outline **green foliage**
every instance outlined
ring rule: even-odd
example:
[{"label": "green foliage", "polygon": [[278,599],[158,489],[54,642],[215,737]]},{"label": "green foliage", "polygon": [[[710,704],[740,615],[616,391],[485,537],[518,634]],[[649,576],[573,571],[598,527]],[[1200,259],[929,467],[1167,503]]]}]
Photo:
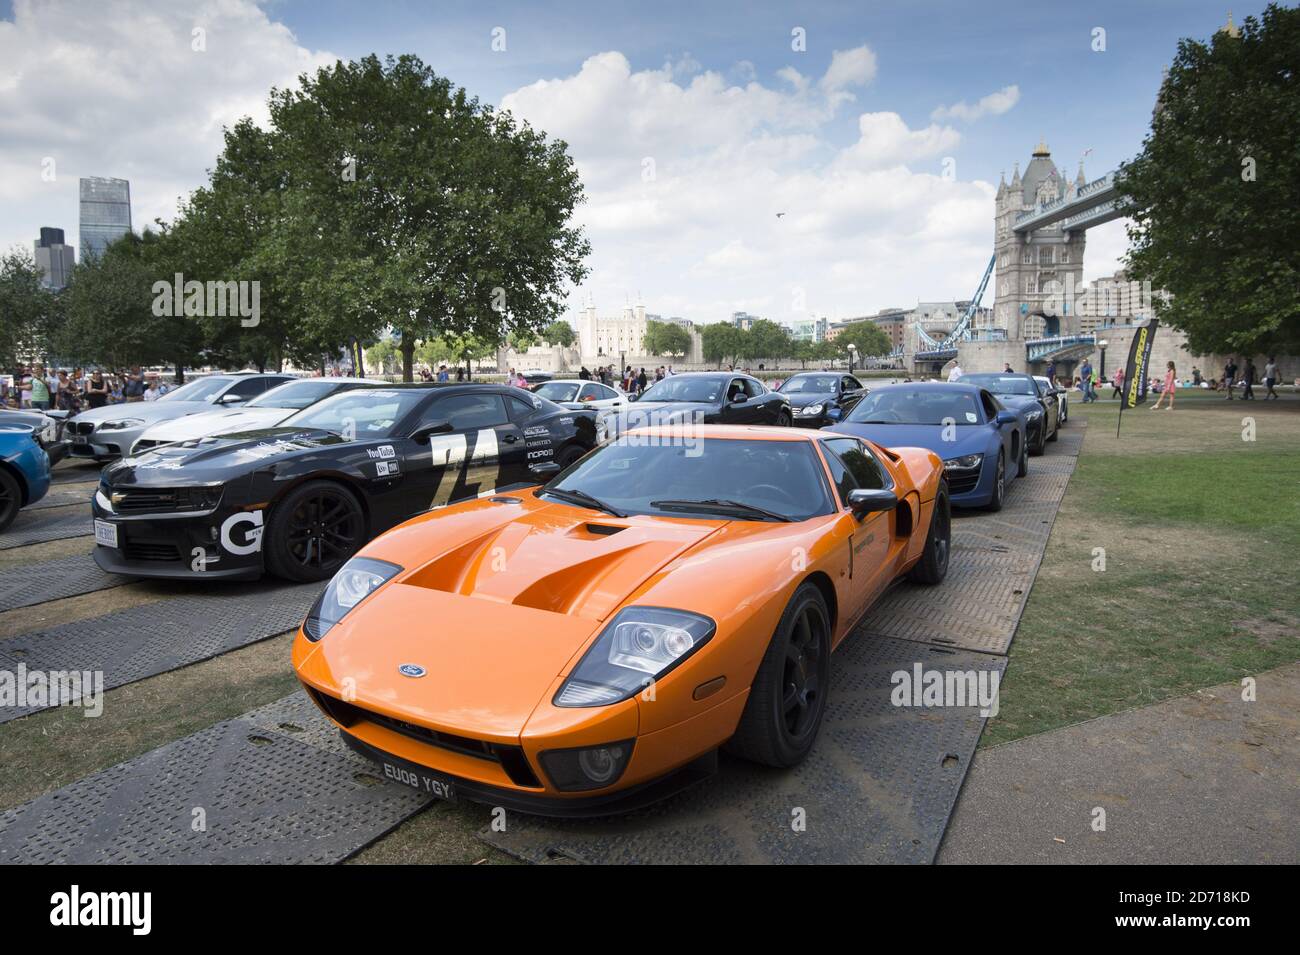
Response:
[{"label": "green foliage", "polygon": [[41,286],[41,274],[30,253],[16,250],[0,257],[0,367],[10,367],[19,362],[25,362],[43,357],[59,324],[63,304],[58,294]]},{"label": "green foliage", "polygon": [[577,341],[577,335],[574,329],[566,320],[555,320],[539,332],[539,338],[550,345],[568,348],[573,347]]},{"label": "green foliage", "polygon": [[855,345],[858,359],[888,355],[893,346],[888,336],[876,323],[870,321],[854,322],[844,328],[831,344],[834,348],[834,354],[842,358],[848,358],[848,344]]},{"label": "green foliage", "polygon": [[647,324],[647,328],[644,340],[644,348],[648,354],[658,356],[685,356],[690,352],[692,341],[690,332],[684,327],[675,323],[650,320]]},{"label": "green foliage", "polygon": [[1193,351],[1252,354],[1294,351],[1300,344],[1300,215],[1300,150],[1296,147],[1295,117],[1300,115],[1300,10],[1270,4],[1259,19],[1247,17],[1238,39],[1219,32],[1208,42],[1181,40],[1141,154],[1121,167],[1119,184],[1124,212],[1134,219],[1128,263],[1132,276],[1172,293],[1172,302],[1155,302],[1160,318],[1185,332]]},{"label": "green foliage", "polygon": [[789,330],[767,319],[757,319],[748,331],[742,331],[741,355],[746,359],[755,361],[760,359],[773,360],[790,356],[793,344]]},{"label": "green foliage", "polygon": [[745,345],[745,332],[729,323],[721,322],[702,326],[701,330],[703,356],[706,361],[716,363],[719,368],[725,363],[733,363],[739,359],[743,353]]}]

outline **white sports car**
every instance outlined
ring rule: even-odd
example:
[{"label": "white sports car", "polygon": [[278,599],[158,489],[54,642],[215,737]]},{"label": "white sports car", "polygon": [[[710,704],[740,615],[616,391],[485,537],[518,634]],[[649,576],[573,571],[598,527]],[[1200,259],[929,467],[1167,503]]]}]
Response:
[{"label": "white sports car", "polygon": [[576,379],[554,379],[534,386],[531,390],[540,396],[561,405],[573,405],[600,410],[623,408],[628,402],[628,396],[618,388],[595,381]]},{"label": "white sports car", "polygon": [[136,455],[162,445],[218,435],[274,427],[294,413],[332,394],[361,387],[384,384],[360,378],[321,377],[291,381],[273,388],[238,409],[215,410],[166,421],[145,429],[132,446],[130,453]]}]

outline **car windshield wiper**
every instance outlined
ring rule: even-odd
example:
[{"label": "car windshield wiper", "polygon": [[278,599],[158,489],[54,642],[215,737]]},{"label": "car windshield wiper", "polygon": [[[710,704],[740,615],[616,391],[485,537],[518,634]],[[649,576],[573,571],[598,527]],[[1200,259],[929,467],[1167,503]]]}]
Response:
[{"label": "car windshield wiper", "polygon": [[902,422],[878,419],[865,419],[867,420],[855,421],[851,421],[848,423],[879,424],[901,424]]},{"label": "car windshield wiper", "polygon": [[542,492],[573,504],[595,508],[616,517],[623,518],[629,515],[589,494],[579,489],[562,489],[543,487]]},{"label": "car windshield wiper", "polygon": [[794,519],[789,516],[760,507],[742,502],[726,499],[683,500],[665,499],[650,502],[650,506],[663,510],[677,510],[736,511],[757,515],[782,522],[793,522]]}]

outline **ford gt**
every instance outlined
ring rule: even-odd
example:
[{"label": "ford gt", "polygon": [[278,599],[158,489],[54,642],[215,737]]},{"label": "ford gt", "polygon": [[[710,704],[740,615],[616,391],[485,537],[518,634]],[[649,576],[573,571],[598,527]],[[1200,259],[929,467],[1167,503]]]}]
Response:
[{"label": "ford gt", "polygon": [[825,430],[861,437],[886,446],[911,445],[927,448],[942,457],[953,507],[984,507],[995,512],[1003,507],[1008,473],[1020,478],[1027,473],[1028,447],[1024,420],[1017,413],[1006,408],[986,390],[969,383],[967,376],[958,382],[908,383],[879,387],[859,402],[845,420]]},{"label": "ford gt", "polygon": [[831,690],[831,656],[890,584],[903,575],[930,585],[943,580],[949,560],[950,510],[942,462],[930,450],[882,447],[855,437],[792,428],[676,425],[641,429],[606,443],[540,486],[468,501],[414,518],[374,540],[338,571],[305,619],[293,643],[292,664],[306,691],[354,749],[380,763],[384,776],[439,798],[466,798],[544,815],[603,815],[645,805],[714,770],[720,746],[760,764],[790,768],[812,750]]},{"label": "ford gt", "polygon": [[426,509],[512,486],[535,484],[539,475],[570,464],[596,444],[595,412],[564,409],[526,391],[501,385],[443,383],[352,389],[316,402],[271,428],[218,435],[164,445],[105,467],[93,503],[96,563],[107,571],[141,577],[256,578],[264,572],[295,581],[326,580],[371,537]]}]

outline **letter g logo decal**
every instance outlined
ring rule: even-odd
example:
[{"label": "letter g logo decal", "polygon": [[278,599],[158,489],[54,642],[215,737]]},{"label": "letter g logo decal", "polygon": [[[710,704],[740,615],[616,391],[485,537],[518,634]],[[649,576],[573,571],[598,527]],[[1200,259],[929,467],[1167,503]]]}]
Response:
[{"label": "letter g logo decal", "polygon": [[[242,556],[258,552],[261,548],[261,541],[264,517],[262,511],[234,513],[224,521],[221,527],[220,537],[223,548],[232,554]],[[244,531],[245,544],[236,544],[232,538],[232,531],[241,524],[252,525]]]}]

